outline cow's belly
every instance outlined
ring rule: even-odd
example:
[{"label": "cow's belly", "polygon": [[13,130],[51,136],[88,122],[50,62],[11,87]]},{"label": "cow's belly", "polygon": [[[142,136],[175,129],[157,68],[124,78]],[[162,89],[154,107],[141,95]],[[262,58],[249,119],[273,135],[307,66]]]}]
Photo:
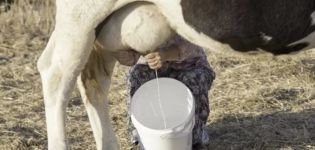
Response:
[{"label": "cow's belly", "polygon": [[161,15],[156,7],[152,4],[144,2],[139,2],[130,4],[118,10],[107,19],[99,34],[97,38],[97,42],[106,50],[111,51],[116,51],[121,50],[132,49],[142,53],[146,53],[147,51],[154,50],[160,45],[170,38],[172,33],[171,29],[168,24],[165,18]]},{"label": "cow's belly", "polygon": [[233,48],[240,51],[247,51],[261,49],[277,54],[287,53],[313,47],[313,43],[315,27],[314,15],[315,7],[315,0],[292,0],[288,1],[284,0],[259,0],[255,1],[249,0],[234,1],[228,0],[182,0],[182,4],[185,21],[199,31],[220,42],[229,44]]}]

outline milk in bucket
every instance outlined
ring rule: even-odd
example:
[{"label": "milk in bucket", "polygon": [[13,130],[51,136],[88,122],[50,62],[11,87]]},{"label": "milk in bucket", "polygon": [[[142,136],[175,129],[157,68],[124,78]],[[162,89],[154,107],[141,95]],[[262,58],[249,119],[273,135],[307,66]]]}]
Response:
[{"label": "milk in bucket", "polygon": [[158,89],[156,78],[144,84],[137,90],[132,98],[131,107],[131,118],[134,125],[137,130],[145,150],[191,150],[192,146],[192,131],[194,124],[194,115],[195,111],[193,95],[189,89],[182,82],[169,78],[158,78],[160,94],[160,100],[157,93]]}]

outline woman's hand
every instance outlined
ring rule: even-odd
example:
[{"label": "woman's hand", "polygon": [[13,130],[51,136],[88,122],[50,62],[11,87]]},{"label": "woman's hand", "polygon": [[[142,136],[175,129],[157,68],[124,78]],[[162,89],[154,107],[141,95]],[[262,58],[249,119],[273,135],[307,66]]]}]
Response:
[{"label": "woman's hand", "polygon": [[150,68],[156,70],[154,69],[158,69],[162,67],[162,58],[160,52],[154,52],[150,53],[144,56],[145,59],[147,63]]}]

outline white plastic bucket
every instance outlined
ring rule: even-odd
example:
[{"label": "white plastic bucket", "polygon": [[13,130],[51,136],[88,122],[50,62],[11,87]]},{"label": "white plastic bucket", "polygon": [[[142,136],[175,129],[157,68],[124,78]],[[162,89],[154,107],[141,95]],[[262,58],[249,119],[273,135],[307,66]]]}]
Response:
[{"label": "white plastic bucket", "polygon": [[137,130],[145,150],[192,150],[192,130],[194,126],[194,120],[195,106],[193,96],[190,90],[182,82],[169,78],[159,78],[160,100],[158,98],[158,92],[157,79],[152,80],[145,83],[137,90],[132,98],[131,107],[131,118],[134,125]]}]

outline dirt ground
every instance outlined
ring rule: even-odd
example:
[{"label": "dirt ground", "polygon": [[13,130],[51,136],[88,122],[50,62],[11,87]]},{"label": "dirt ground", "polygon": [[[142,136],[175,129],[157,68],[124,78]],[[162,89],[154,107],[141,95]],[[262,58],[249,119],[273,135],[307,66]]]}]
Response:
[{"label": "dirt ground", "polygon": [[[208,59],[217,73],[217,77],[211,90],[211,112],[207,126],[211,141],[208,149],[221,150],[244,150],[248,149],[263,150],[296,150],[315,149],[315,50],[308,50],[292,55],[276,56],[261,52],[237,56],[221,54],[208,54]],[[4,12],[8,7],[1,5],[0,12],[0,150],[35,149],[47,149],[46,127],[44,115],[44,107],[39,74],[36,68],[36,61],[44,48],[54,24],[54,3],[50,1],[26,0],[15,2],[9,11]],[[111,119],[121,146],[123,150],[127,150],[132,148],[129,142],[126,123],[127,117],[125,101],[126,91],[125,77],[129,68],[117,64],[113,78],[109,97],[110,99]],[[76,89],[67,108],[67,133],[71,149],[80,150],[95,149],[95,144],[87,115],[78,93]]]}]

